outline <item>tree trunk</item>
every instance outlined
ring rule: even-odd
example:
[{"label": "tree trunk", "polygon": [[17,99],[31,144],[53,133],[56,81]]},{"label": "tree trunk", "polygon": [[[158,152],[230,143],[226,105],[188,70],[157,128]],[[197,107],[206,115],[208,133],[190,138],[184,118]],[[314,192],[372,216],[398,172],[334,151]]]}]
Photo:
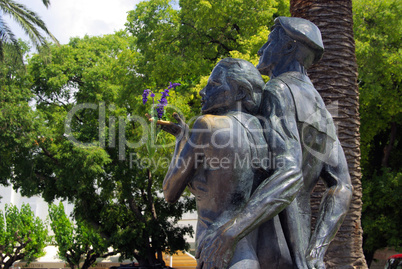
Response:
[{"label": "tree trunk", "polygon": [[[329,1],[321,0],[290,0],[290,9],[292,16],[308,19],[317,25],[321,29],[325,51],[323,58],[319,63],[311,67],[308,72],[310,78],[329,108],[337,128],[338,136],[345,152],[354,190],[353,197],[349,212],[344,222],[330,246],[325,257],[327,268],[367,268],[362,248],[362,232],[361,223],[362,195],[360,161],[360,135],[359,131],[360,121],[358,110],[359,106],[357,79],[357,69],[353,31],[352,0]],[[325,188],[321,182],[312,193],[312,202],[313,212],[317,212],[321,197]]]}]

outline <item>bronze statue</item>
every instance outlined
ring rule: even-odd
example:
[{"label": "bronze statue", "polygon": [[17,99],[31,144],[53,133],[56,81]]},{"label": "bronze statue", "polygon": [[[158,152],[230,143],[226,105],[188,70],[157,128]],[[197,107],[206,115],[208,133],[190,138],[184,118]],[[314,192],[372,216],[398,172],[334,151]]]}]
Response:
[{"label": "bronze statue", "polygon": [[[268,177],[269,164],[261,162],[268,156],[268,149],[260,121],[251,114],[257,113],[260,103],[262,91],[265,84],[256,68],[249,62],[238,59],[227,58],[220,61],[213,70],[206,86],[200,93],[202,97],[202,115],[197,119],[191,131],[183,120],[176,114],[177,124],[170,123],[160,124],[164,130],[176,136],[176,146],[172,161],[163,183],[163,189],[166,201],[173,203],[178,200],[187,186],[196,198],[198,217],[196,239],[197,245],[211,231],[220,230],[230,220],[238,214],[258,185]],[[230,257],[220,257],[225,263],[217,264],[215,259],[204,260],[198,263],[198,268],[221,268],[225,267],[244,269],[261,269],[257,253],[258,229],[253,229],[232,245]],[[271,220],[267,227],[273,231],[269,234],[274,234],[274,226]],[[269,252],[278,252],[278,249],[270,248]],[[223,237],[216,244],[223,242]],[[276,247],[279,243],[271,242]]]},{"label": "bronze statue", "polygon": [[[348,210],[352,195],[352,189],[346,161],[341,145],[336,135],[336,131],[332,118],[326,108],[322,99],[307,76],[306,69],[321,58],[323,50],[320,32],[314,24],[304,19],[280,17],[275,20],[275,24],[269,36],[268,41],[259,51],[260,61],[257,67],[262,74],[269,75],[271,79],[265,86],[259,114],[263,116],[262,120],[266,141],[275,158],[282,163],[281,167],[272,167],[266,180],[261,182],[250,198],[237,215],[214,231],[210,229],[198,244],[197,255],[201,264],[211,260],[215,263],[210,266],[198,266],[198,268],[226,268],[232,254],[234,244],[258,228],[262,232],[262,225],[279,213],[281,223],[295,268],[325,268],[323,260],[327,248],[340,226]],[[321,176],[328,188],[323,198],[315,231],[310,236],[310,192]],[[260,257],[261,268],[280,268],[262,262]]]}]

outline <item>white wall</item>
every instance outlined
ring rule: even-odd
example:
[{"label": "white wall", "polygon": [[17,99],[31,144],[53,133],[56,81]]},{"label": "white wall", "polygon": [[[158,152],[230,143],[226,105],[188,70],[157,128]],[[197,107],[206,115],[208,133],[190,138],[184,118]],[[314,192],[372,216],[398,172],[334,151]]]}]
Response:
[{"label": "white wall", "polygon": [[[5,204],[11,204],[16,205],[19,209],[23,203],[30,205],[32,210],[35,214],[36,217],[40,217],[42,220],[46,220],[48,215],[48,204],[39,196],[27,197],[23,197],[20,193],[15,191],[11,186],[6,187],[0,185],[0,196],[3,196],[0,200],[0,208],[4,213]],[[63,202],[65,210],[68,215],[73,211],[73,205],[66,202]],[[57,200],[56,203],[60,203]]]}]

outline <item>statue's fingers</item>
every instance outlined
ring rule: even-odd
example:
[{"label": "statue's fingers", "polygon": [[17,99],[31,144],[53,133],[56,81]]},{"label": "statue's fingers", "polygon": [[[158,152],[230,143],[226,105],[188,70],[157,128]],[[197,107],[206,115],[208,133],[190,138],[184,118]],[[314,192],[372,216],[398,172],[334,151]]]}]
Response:
[{"label": "statue's fingers", "polygon": [[208,266],[204,266],[204,267],[213,269],[215,264],[216,264],[220,257],[216,255],[211,255],[211,251],[206,252],[208,253],[204,253],[203,257],[204,257],[203,259],[207,265]]},{"label": "statue's fingers", "polygon": [[212,269],[215,267],[211,267],[211,262],[205,261],[204,262],[203,260],[201,269]]},{"label": "statue's fingers", "polygon": [[315,265],[317,269],[326,269],[325,264],[324,262],[320,261]]},{"label": "statue's fingers", "polygon": [[157,120],[157,124],[161,126],[169,126],[175,124],[171,122],[170,121],[158,120]]},{"label": "statue's fingers", "polygon": [[225,258],[222,259],[222,263],[221,268],[227,268],[231,260],[231,256],[230,255],[226,255]]},{"label": "statue's fingers", "polygon": [[201,253],[203,249],[205,244],[204,241],[201,241],[196,250],[195,257],[197,259],[199,259],[201,255]]},{"label": "statue's fingers", "polygon": [[145,116],[147,117],[149,121],[153,121],[153,119],[150,114],[146,113]]},{"label": "statue's fingers", "polygon": [[196,269],[202,269],[203,267],[204,262],[203,261],[198,263],[197,264]]},{"label": "statue's fingers", "polygon": [[180,125],[184,125],[185,123],[184,121],[178,113],[174,112],[173,115],[173,116],[177,121]]},{"label": "statue's fingers", "polygon": [[218,269],[218,268],[220,269],[221,267],[217,267],[214,261],[211,261],[204,263],[204,265],[203,269]]}]

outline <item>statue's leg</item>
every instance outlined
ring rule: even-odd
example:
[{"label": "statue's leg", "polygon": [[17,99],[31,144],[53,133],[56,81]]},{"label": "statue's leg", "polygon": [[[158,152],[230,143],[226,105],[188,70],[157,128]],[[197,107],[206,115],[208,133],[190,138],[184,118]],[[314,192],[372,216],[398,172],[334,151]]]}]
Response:
[{"label": "statue's leg", "polygon": [[339,141],[335,141],[330,156],[331,159],[324,166],[321,176],[327,187],[327,191],[325,192],[321,202],[316,226],[311,238],[308,250],[307,251],[307,259],[309,264],[309,268],[325,268],[323,261],[324,256],[329,244],[333,239],[349,209],[353,191],[346,160],[342,149],[340,145]]},{"label": "statue's leg", "polygon": [[233,257],[229,266],[230,269],[261,269],[256,252],[258,236],[258,229],[249,234],[238,242]]},{"label": "statue's leg", "polygon": [[301,190],[295,200],[279,214],[280,220],[289,250],[294,266],[294,268],[303,269],[307,268],[306,255],[310,237],[311,218],[310,199],[310,193],[304,190]]}]

